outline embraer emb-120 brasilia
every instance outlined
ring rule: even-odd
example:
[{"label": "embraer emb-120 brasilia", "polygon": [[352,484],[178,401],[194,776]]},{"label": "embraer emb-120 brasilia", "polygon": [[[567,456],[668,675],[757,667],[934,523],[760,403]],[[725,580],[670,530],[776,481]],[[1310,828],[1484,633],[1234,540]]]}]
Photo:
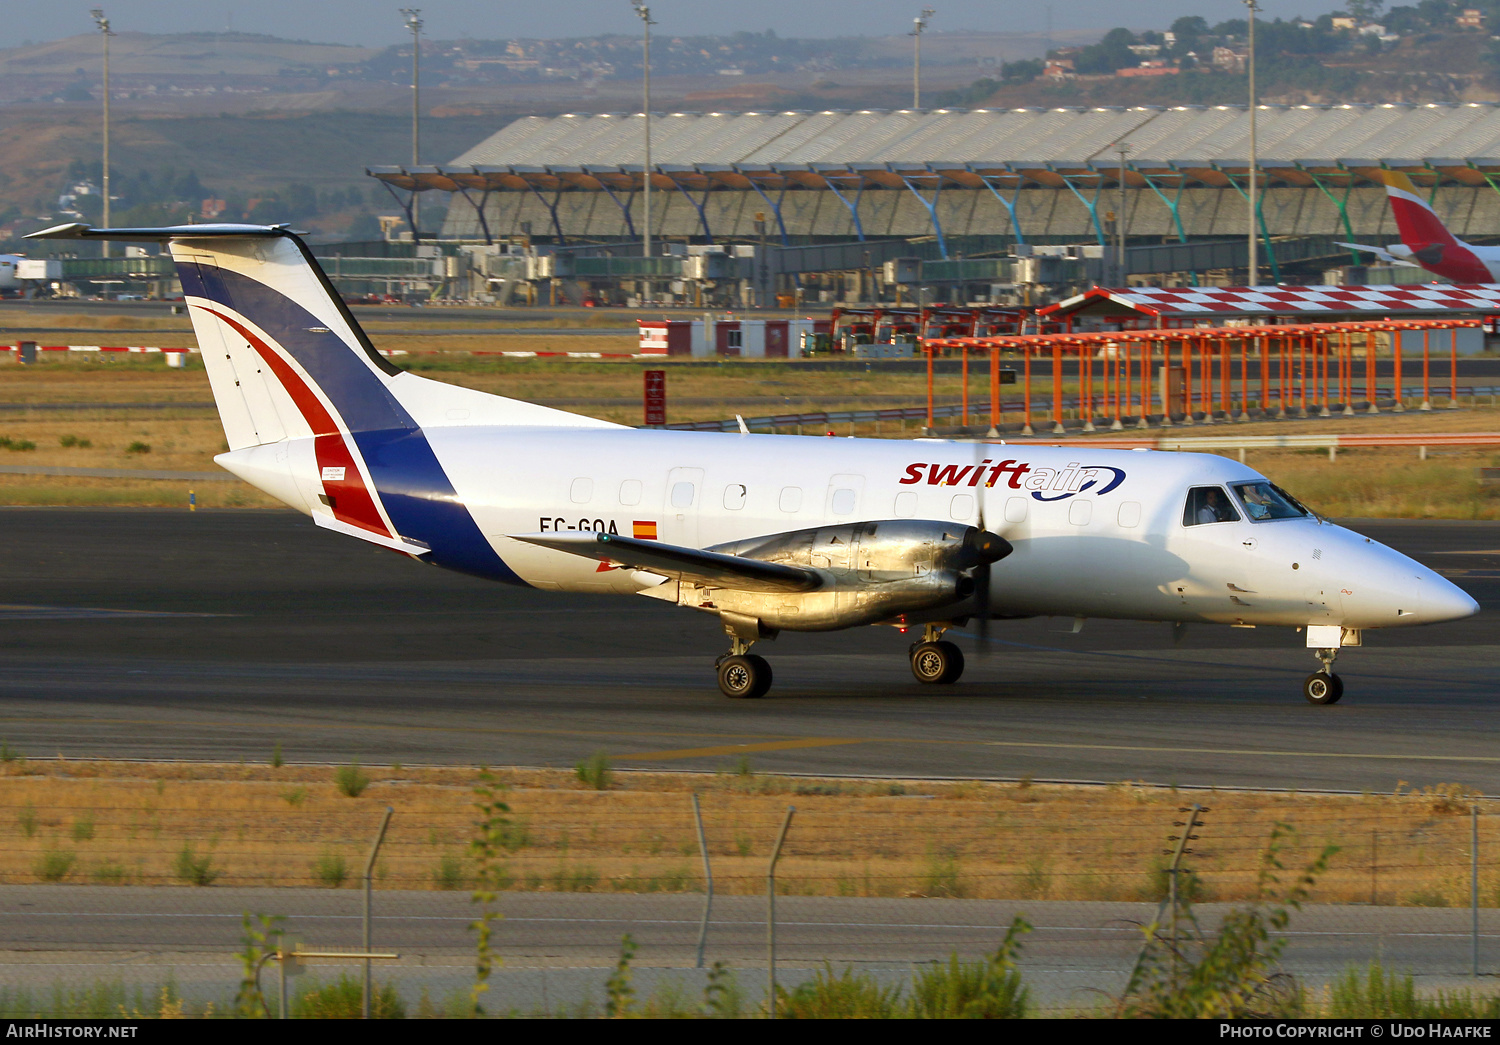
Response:
[{"label": "embraer emb-120 brasilia", "polygon": [[1300,628],[1324,666],[1305,680],[1304,695],[1315,704],[1334,704],[1343,692],[1332,662],[1342,645],[1358,645],[1362,630],[1450,621],[1476,613],[1476,602],[1438,574],[1367,537],[1322,520],[1251,468],[1214,455],[937,441],[908,441],[640,430],[425,379],[392,366],[373,347],[298,236],[283,227],[199,225],[157,229],[94,229],[75,223],[36,233],[35,237],[164,241],[175,260],[230,450],[215,459],[230,472],[308,515],[321,527],[454,570],[535,589],[645,596],[717,616],[731,649],[717,661],[719,686],[728,697],[762,697],[772,671],[749,647],[782,631],[832,631],[870,624],[922,631],[910,650],[911,671],[923,683],[952,683],[963,672],[963,653],[943,633],[968,621],[1049,615]]}]

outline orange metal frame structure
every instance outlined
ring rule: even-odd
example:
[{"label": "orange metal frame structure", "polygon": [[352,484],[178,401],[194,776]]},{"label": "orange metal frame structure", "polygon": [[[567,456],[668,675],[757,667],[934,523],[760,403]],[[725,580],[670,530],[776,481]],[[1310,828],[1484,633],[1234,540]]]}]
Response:
[{"label": "orange metal frame structure", "polygon": [[[963,377],[962,424],[969,425],[969,377],[971,357],[981,361],[988,355],[990,425],[997,428],[1002,422],[1000,367],[1002,352],[1021,355],[1025,433],[1034,430],[1033,382],[1050,368],[1052,431],[1064,431],[1064,359],[1076,361],[1069,369],[1077,382],[1076,411],[1088,432],[1102,425],[1119,430],[1129,421],[1144,428],[1150,415],[1188,424],[1247,418],[1251,409],[1278,417],[1327,415],[1340,403],[1346,412],[1361,397],[1370,409],[1376,402],[1376,333],[1422,330],[1422,410],[1432,403],[1432,357],[1435,351],[1448,356],[1448,399],[1457,402],[1457,329],[1483,326],[1481,320],[1444,318],[1312,324],[1185,328],[921,339],[919,343],[927,361],[928,427],[933,421],[934,360],[941,354],[958,353]],[[1391,336],[1395,374],[1402,374],[1402,337]],[[1176,370],[1164,390],[1156,366]],[[1433,334],[1449,333],[1448,346],[1434,345]]]}]

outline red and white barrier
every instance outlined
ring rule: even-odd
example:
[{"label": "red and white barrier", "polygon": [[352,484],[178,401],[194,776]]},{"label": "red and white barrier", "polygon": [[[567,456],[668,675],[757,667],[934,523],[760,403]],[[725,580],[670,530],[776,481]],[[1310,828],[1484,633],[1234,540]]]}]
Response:
[{"label": "red and white barrier", "polygon": [[[70,345],[37,345],[37,351],[42,352],[98,353],[107,352],[142,353],[148,354],[153,353],[198,353],[198,348],[181,347],[125,346]],[[5,351],[18,352],[21,346],[15,344],[4,346]]]},{"label": "red and white barrier", "polygon": [[[416,352],[380,349],[380,354],[387,357],[395,357],[411,355],[448,355],[496,356],[516,358],[563,358],[586,359],[617,358],[647,358],[645,354],[562,351],[472,350],[432,350]],[[37,352],[97,353],[178,354],[196,354],[200,350],[195,347],[116,346],[81,345],[37,345]],[[0,351],[19,352],[19,344],[0,345]]]}]

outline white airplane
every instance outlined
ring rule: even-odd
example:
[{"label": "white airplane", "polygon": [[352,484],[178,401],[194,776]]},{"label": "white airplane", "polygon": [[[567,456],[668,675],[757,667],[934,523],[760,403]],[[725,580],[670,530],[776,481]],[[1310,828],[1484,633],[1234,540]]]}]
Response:
[{"label": "white airplane", "polygon": [[301,240],[284,226],[211,225],[101,230],[74,223],[45,230],[35,237],[164,241],[176,262],[230,450],[215,461],[330,530],[477,577],[547,590],[640,595],[714,615],[730,639],[717,664],[719,686],[727,697],[761,697],[771,685],[771,666],[749,648],[781,631],[829,631],[874,624],[921,630],[910,650],[911,671],[923,683],[953,683],[963,671],[963,654],[943,633],[966,622],[1043,615],[1298,628],[1323,666],[1305,680],[1304,696],[1317,705],[1337,702],[1343,685],[1331,666],[1341,646],[1359,644],[1362,630],[1452,621],[1477,612],[1476,601],[1436,573],[1373,540],[1320,518],[1252,469],[1215,455],[919,440],[840,439],[641,430],[433,381],[396,369],[374,349]]},{"label": "white airplane", "polygon": [[1415,263],[1426,270],[1460,284],[1489,283],[1500,281],[1500,247],[1471,245],[1454,236],[1404,173],[1397,171],[1380,171],[1380,178],[1386,189],[1402,242],[1384,247],[1347,243],[1337,245],[1372,253],[1383,261]]}]

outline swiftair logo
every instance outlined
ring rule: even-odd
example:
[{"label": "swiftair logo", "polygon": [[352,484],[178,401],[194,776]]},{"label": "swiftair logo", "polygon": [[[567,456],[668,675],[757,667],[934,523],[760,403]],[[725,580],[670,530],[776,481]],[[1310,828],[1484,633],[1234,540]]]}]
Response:
[{"label": "swiftair logo", "polygon": [[898,482],[903,485],[922,484],[940,486],[994,487],[1003,475],[1009,488],[1028,491],[1038,501],[1057,501],[1088,491],[1100,497],[1116,489],[1126,478],[1125,470],[1111,466],[1086,466],[1074,462],[1061,469],[1032,466],[1012,459],[996,462],[986,459],[976,464],[914,463],[906,465],[905,476]]}]

